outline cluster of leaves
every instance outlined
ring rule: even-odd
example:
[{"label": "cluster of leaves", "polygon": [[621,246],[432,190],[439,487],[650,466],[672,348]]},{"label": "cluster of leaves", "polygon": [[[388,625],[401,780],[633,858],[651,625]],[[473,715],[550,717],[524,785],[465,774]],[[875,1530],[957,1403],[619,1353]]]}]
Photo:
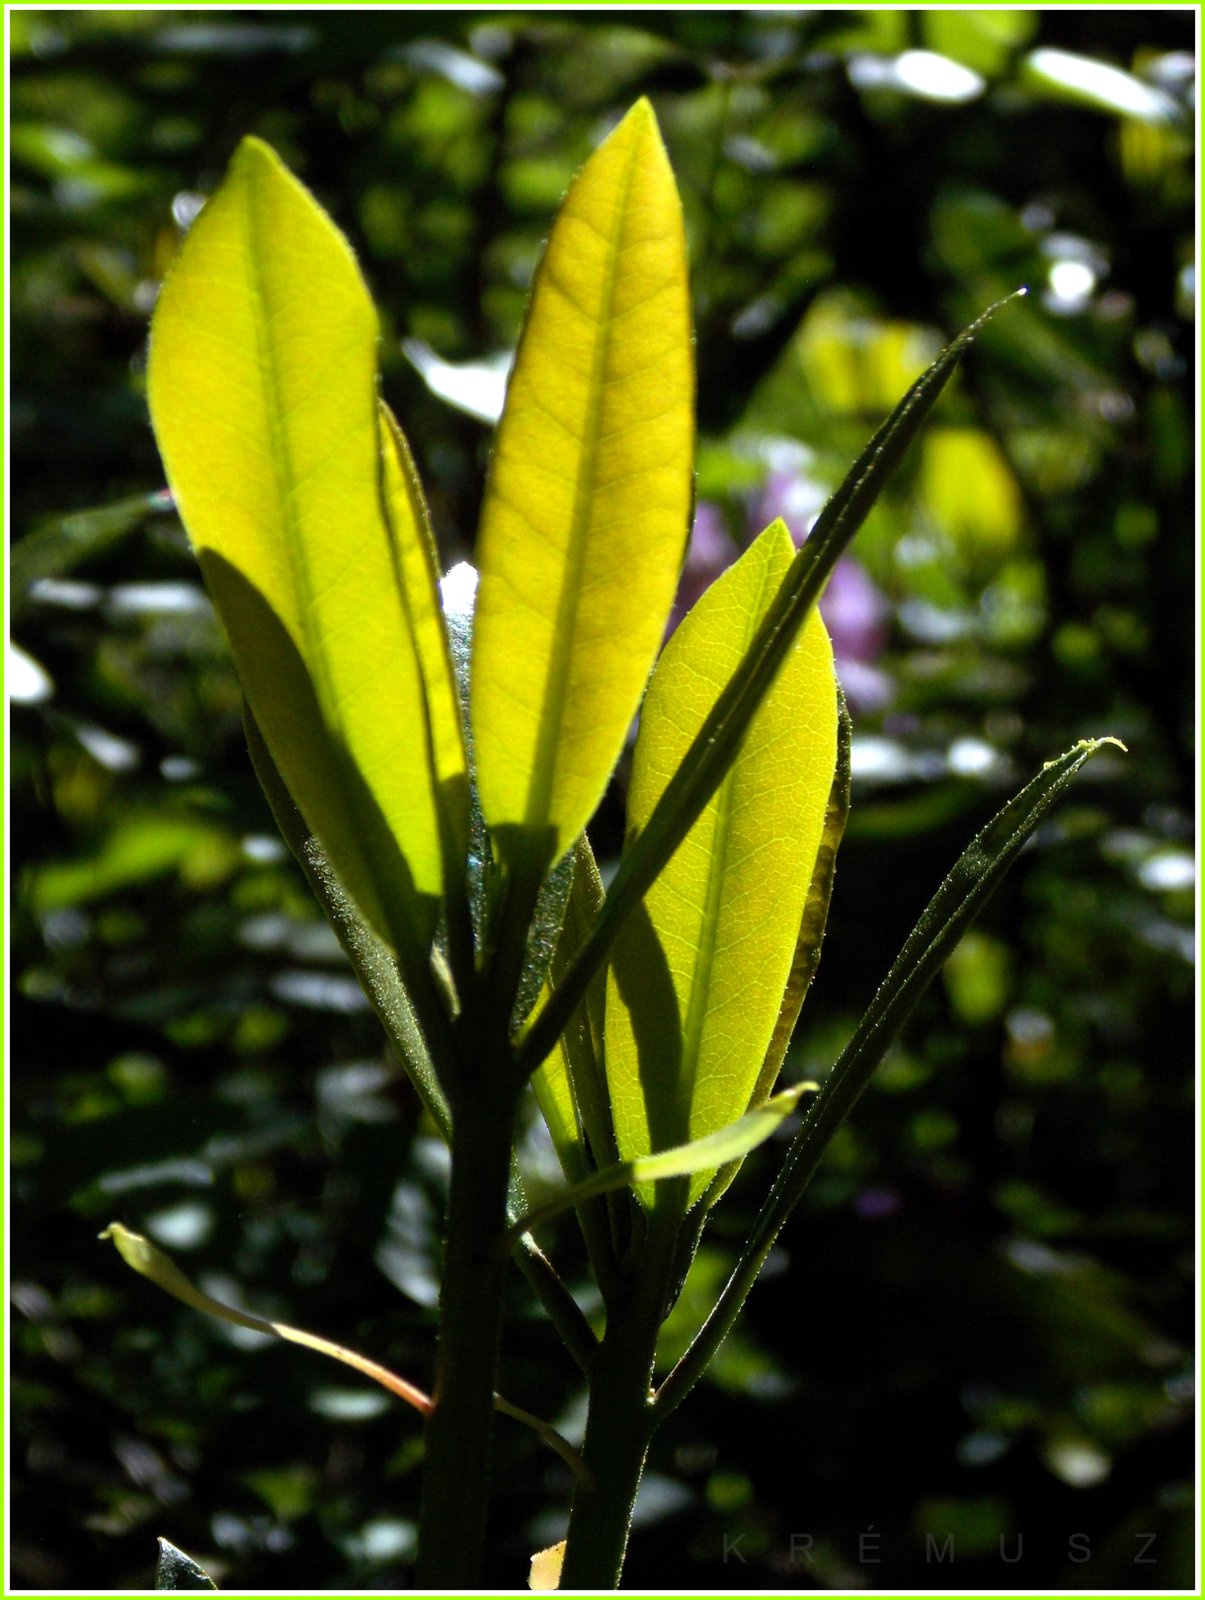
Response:
[{"label": "cluster of leaves", "polygon": [[[441,1165],[287,862],[244,765],[235,686],[158,483],[137,370],[150,294],[171,250],[170,203],[185,217],[248,127],[275,142],[339,212],[426,377],[386,337],[386,392],[406,415],[450,561],[476,518],[491,353],[510,346],[539,232],[601,117],[650,89],[683,181],[700,313],[701,492],[737,543],[766,474],[787,471],[805,501],[831,484],[926,354],[927,341],[1023,280],[1050,292],[995,329],[934,438],[868,528],[862,558],[890,606],[890,708],[858,723],[855,804],[813,1029],[792,1048],[794,1075],[821,1075],[917,908],[1008,772],[1107,725],[1141,754],[1122,778],[1070,811],[957,960],[786,1239],[798,1275],[771,1283],[654,1460],[639,1549],[645,1577],[799,1584],[790,1535],[812,1535],[815,1581],[842,1582],[870,1524],[883,1533],[873,1580],[933,1584],[923,1534],[954,1531],[963,1557],[940,1581],[995,1581],[999,1534],[1022,1532],[1034,1581],[1167,1582],[1184,1516],[1187,1223],[1188,887],[1191,460],[1182,270],[1190,237],[1185,133],[1174,112],[1189,30],[1171,16],[1035,14],[666,15],[621,28],[602,20],[309,14],[303,23],[27,13],[14,17],[17,545],[14,568],[17,640],[41,668],[14,714],[14,830],[24,864],[16,932],[14,1135],[18,1481],[14,1523],[26,1580],[54,1587],[88,1572],[124,1587],[145,1582],[147,1536],[165,1527],[189,1550],[236,1561],[244,1581],[378,1582],[407,1556],[414,1434],[312,1368],[233,1349],[104,1271],[91,1238],[120,1200],[199,1264],[221,1261],[256,1288],[291,1283],[285,1315],[423,1370]],[[505,1436],[499,1572],[545,1540],[526,1440]],[[979,94],[943,103],[908,85],[906,54],[934,51],[980,75]],[[757,1457],[749,1393],[810,1447],[789,1484]],[[1040,52],[1055,47],[1136,73],[1058,100]],[[571,1394],[535,1322],[523,1328],[517,1399]],[[1079,309],[1058,300],[1069,263],[1096,280]],[[1133,1569],[1133,1533],[1158,1532],[1160,1564]],[[1093,1564],[1068,1566],[1067,1532],[1091,1532]],[[720,1244],[700,1258],[699,1298],[724,1270]],[[595,844],[614,855],[616,812],[603,812]],[[808,1284],[806,1352],[799,1347],[799,1272]],[[729,1194],[734,1235],[757,1196]],[[64,1483],[81,1515],[62,1527]]]}]

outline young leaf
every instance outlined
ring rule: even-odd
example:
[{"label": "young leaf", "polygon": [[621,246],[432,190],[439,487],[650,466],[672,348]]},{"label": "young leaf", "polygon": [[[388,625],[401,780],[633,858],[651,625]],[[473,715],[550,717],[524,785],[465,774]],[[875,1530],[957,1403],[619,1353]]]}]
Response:
[{"label": "young leaf", "polygon": [[214,1591],[217,1587],[213,1580],[198,1563],[164,1537],[158,1537],[159,1553],[157,1562],[155,1586],[156,1590],[201,1590]]},{"label": "young leaf", "polygon": [[797,1084],[764,1102],[727,1126],[679,1146],[618,1163],[561,1192],[529,1211],[508,1229],[507,1242],[538,1227],[570,1207],[581,1205],[585,1200],[624,1187],[648,1187],[665,1180],[708,1173],[727,1164],[740,1161],[775,1132],[785,1117],[793,1112],[804,1094],[817,1092],[818,1084],[808,1082]]},{"label": "young leaf", "polygon": [[446,1098],[432,1064],[430,1051],[415,1016],[412,999],[403,982],[393,952],[361,916],[344,889],[317,839],[310,833],[274,763],[250,708],[244,705],[244,729],[252,765],[282,835],[302,869],[308,883],[335,932],[401,1064],[445,1141],[450,1141],[451,1120]]},{"label": "young leaf", "polygon": [[694,388],[684,230],[677,192],[651,107],[641,100],[582,169],[564,201],[539,268],[490,468],[478,547],[481,578],[473,652],[471,696],[478,780],[484,814],[503,854],[534,876],[569,848],[587,824],[617,760],[662,637],[683,553],[691,498]]},{"label": "young leaf", "polygon": [[422,1390],[376,1363],[328,1340],[284,1324],[243,1312],[216,1300],[196,1288],[166,1254],[145,1237],[114,1222],[97,1237],[112,1240],[125,1263],[167,1293],[197,1311],[233,1325],[276,1336],[327,1355],[353,1368],[389,1390],[424,1415],[430,1412],[433,1402]]},{"label": "young leaf", "polygon": [[[427,1417],[432,1412],[435,1403],[424,1391],[385,1367],[341,1345],[282,1323],[260,1318],[217,1301],[196,1288],[164,1252],[145,1237],[114,1222],[97,1237],[112,1240],[126,1264],[168,1294],[197,1311],[224,1322],[281,1338],[330,1357],[374,1381]],[[495,1409],[530,1427],[580,1475],[581,1465],[577,1452],[550,1425],[496,1394]]]},{"label": "young leaf", "polygon": [[[606,977],[606,1069],[620,1156],[629,1160],[706,1135],[738,1118],[751,1102],[787,988],[823,830],[836,759],[837,705],[831,646],[819,615],[813,615],[754,718],[724,781],[616,941]],[[629,797],[629,844],[644,825],[714,703],[737,666],[791,566],[795,550],[785,525],[776,521],[706,593],[667,644],[642,710]],[[700,1172],[689,1187],[690,1203],[700,1197],[715,1173]]]},{"label": "young leaf", "polygon": [[416,955],[424,951],[434,927],[442,879],[438,798],[430,764],[424,678],[381,498],[382,459],[376,395],[377,317],[349,246],[306,190],[259,140],[245,139],[238,148],[224,181],[201,213],[164,285],[152,322],[148,383],[152,419],[171,485],[231,644],[247,698],[281,775],[359,909],[382,935]]},{"label": "young leaf", "polygon": [[923,993],[1050,809],[1087,760],[1108,743],[1125,750],[1118,739],[1085,739],[1043,768],[971,841],[926,907],[821,1090],[793,1141],[775,1183],[720,1297],[689,1348],[659,1389],[655,1403],[659,1416],[668,1415],[693,1388],[736,1319],[779,1232],[806,1189],[830,1141],[862,1093]]},{"label": "young leaf", "polygon": [[[511,1020],[512,1028],[519,1026],[534,1008],[541,995],[561,929],[574,872],[574,863],[568,856],[545,877],[532,908]],[[466,884],[472,936],[481,947],[491,939],[491,911],[497,885],[497,871],[476,784],[475,757],[470,736],[467,830],[467,865]],[[453,674],[453,691],[466,718],[468,713],[470,663],[479,575],[469,563],[458,563],[445,577],[440,586]]]}]

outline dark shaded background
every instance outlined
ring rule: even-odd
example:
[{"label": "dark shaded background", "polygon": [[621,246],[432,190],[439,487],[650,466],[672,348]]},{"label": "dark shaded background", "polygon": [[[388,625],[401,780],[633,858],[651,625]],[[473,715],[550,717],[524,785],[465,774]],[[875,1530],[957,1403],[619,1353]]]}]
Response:
[{"label": "dark shaded background", "polygon": [[[204,1284],[428,1377],[443,1160],[273,830],[241,744],[236,684],[178,523],[165,502],[143,394],[145,322],[180,233],[244,132],[270,139],[351,234],[383,311],[385,390],[412,438],[448,561],[470,551],[489,430],[429,388],[400,345],[473,364],[512,346],[535,253],[571,171],[636,95],[652,96],[681,184],[691,233],[700,373],[699,493],[712,535],[736,544],[779,504],[801,525],[938,341],[1019,282],[1033,291],[993,324],[857,546],[863,601],[838,644],[857,695],[858,779],[824,960],[789,1062],[792,1074],[824,1072],[930,891],[971,832],[1035,766],[1084,734],[1117,733],[1131,754],[1098,758],[961,949],[832,1153],[711,1375],[657,1440],[627,1570],[633,1587],[1166,1588],[1192,1583],[1193,822],[1192,9],[1110,8],[1040,12],[32,11],[12,13],[13,603],[12,814],[13,1580],[18,1586],[143,1587],[162,1532],[236,1588],[399,1588],[409,1582],[421,1447],[416,1419],[312,1356],[210,1325],[131,1276],[95,1234],[113,1216],[150,1231]],[[525,1433],[502,1423],[490,1582],[521,1585],[531,1550],[564,1531],[566,1475]],[[581,1418],[573,1371],[517,1282],[506,1340],[506,1392],[572,1431]],[[764,1155],[725,1199],[673,1330],[702,1308],[768,1179]],[[1084,88],[1060,91],[1054,48],[1087,58]],[[595,829],[600,854],[614,852],[621,812],[612,798]],[[571,1278],[582,1260],[568,1228],[556,1248]]]}]

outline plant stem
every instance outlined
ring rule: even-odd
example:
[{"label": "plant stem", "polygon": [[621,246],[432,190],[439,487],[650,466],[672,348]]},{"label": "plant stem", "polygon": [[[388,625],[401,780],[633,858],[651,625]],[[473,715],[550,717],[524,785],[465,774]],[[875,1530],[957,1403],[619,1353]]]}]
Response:
[{"label": "plant stem", "polygon": [[590,1373],[589,1407],[582,1458],[590,1476],[575,1489],[560,1585],[561,1589],[615,1589],[619,1585],[636,1497],[651,1439],[658,1420],[652,1408],[652,1380],[656,1347],[665,1308],[681,1216],[681,1206],[670,1203],[653,1214],[648,1242],[629,1292],[620,1304],[608,1306],[607,1328]]},{"label": "plant stem", "polygon": [[517,1095],[502,1072],[486,1072],[454,1108],[451,1146],[452,1166],[440,1299],[440,1328],[434,1408],[427,1426],[417,1576],[418,1588],[468,1589],[478,1584],[484,1544],[503,1293],[508,1258],[496,1245],[505,1223]]}]

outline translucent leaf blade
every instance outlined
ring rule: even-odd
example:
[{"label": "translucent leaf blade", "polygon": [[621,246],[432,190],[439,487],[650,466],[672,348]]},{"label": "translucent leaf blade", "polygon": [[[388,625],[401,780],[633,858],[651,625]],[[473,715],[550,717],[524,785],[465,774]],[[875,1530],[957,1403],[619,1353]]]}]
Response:
[{"label": "translucent leaf blade", "polygon": [[[625,1161],[704,1137],[738,1119],[749,1105],[779,1017],[821,842],[837,752],[837,701],[831,647],[818,613],[810,618],[751,723],[728,775],[616,940],[606,981],[606,1066],[620,1155]],[[642,712],[629,801],[629,844],[641,829],[786,577],[794,552],[787,529],[776,522],[706,594],[674,635],[659,664]],[[713,1173],[693,1177],[689,1200],[698,1199]]]},{"label": "translucent leaf blade", "polygon": [[379,405],[383,472],[383,503],[395,564],[423,685],[431,765],[444,832],[444,878],[463,870],[468,841],[469,779],[464,729],[449,640],[439,592],[438,555],[418,474],[406,438],[388,406]]},{"label": "translucent leaf blade", "polygon": [[786,1117],[793,1113],[805,1093],[815,1093],[819,1086],[811,1081],[792,1086],[767,1100],[729,1124],[682,1145],[614,1164],[563,1190],[522,1217],[509,1228],[512,1237],[539,1227],[571,1206],[579,1206],[589,1199],[628,1186],[646,1186],[672,1179],[714,1172],[717,1168],[739,1163],[746,1155],[774,1134]]},{"label": "translucent leaf blade", "polygon": [[265,145],[249,138],[240,145],[224,181],[197,220],[163,288],[153,321],[148,379],[152,418],[171,484],[231,643],[249,703],[283,778],[357,904],[378,930],[397,937],[397,905],[405,908],[405,938],[428,939],[442,882],[437,806],[428,759],[422,680],[383,512],[376,390],[377,318],[349,246],[314,200]]},{"label": "translucent leaf blade", "polygon": [[502,848],[523,849],[549,860],[565,852],[585,827],[618,757],[663,634],[685,542],[691,493],[694,386],[684,232],[677,192],[651,108],[642,100],[588,162],[569,190],[538,273],[491,465],[479,541],[480,584],[472,670],[472,716],[483,811]]}]

